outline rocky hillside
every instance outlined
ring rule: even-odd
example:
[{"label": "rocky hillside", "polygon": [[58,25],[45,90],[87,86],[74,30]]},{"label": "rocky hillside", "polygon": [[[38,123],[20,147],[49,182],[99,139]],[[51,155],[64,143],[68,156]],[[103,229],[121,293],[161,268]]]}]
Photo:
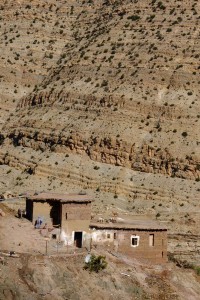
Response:
[{"label": "rocky hillside", "polygon": [[[88,252],[83,249],[76,249],[75,254],[73,247],[66,247],[61,244],[58,250],[56,250],[56,240],[51,240],[48,244],[48,255],[44,255],[46,250],[44,239],[28,220],[16,218],[10,210],[0,203],[0,207],[5,213],[0,224],[0,300],[52,300],[50,299],[60,300],[66,299],[73,300],[112,300],[116,299],[139,300],[189,300],[197,300],[200,292],[200,285],[198,273],[199,269],[192,268],[187,265],[187,269],[181,267],[177,267],[172,261],[166,264],[160,265],[151,264],[143,261],[142,263],[111,251],[92,249],[92,253],[96,255],[102,255],[106,257],[107,265],[106,269],[102,270],[98,273],[88,271],[84,269],[84,259]],[[8,257],[6,249],[11,249],[16,252],[18,257]],[[18,228],[14,232],[13,228]]]},{"label": "rocky hillside", "polygon": [[[29,147],[32,142],[34,149],[52,150],[66,152],[72,150],[85,153],[93,160],[128,167],[134,170],[150,173],[159,173],[187,179],[198,179],[200,174],[198,129],[199,122],[198,107],[199,85],[198,22],[198,6],[195,1],[185,2],[185,7],[179,3],[166,6],[160,2],[154,1],[145,3],[126,1],[122,4],[118,1],[99,3],[83,1],[82,5],[71,6],[71,10],[64,4],[59,6],[48,5],[48,13],[38,16],[40,5],[22,5],[25,20],[32,18],[31,22],[21,25],[21,16],[15,15],[16,23],[4,32],[6,54],[18,62],[17,66],[6,57],[1,57],[11,67],[19,69],[20,75],[24,74],[26,83],[17,75],[19,94],[19,98],[24,95],[27,82],[37,83],[44,79],[31,93],[19,100],[17,113],[6,123],[4,137],[8,136],[13,144]],[[4,84],[9,84],[13,77],[9,77]],[[52,30],[51,24],[55,18],[56,21]],[[22,35],[25,35],[22,48]],[[16,46],[21,47],[18,54]],[[15,44],[10,49],[10,42]],[[45,76],[51,66],[49,74]],[[71,43],[66,43],[68,38]],[[16,88],[13,93],[18,93]],[[13,6],[15,13],[17,8]]]},{"label": "rocky hillside", "polygon": [[[71,7],[63,3],[66,1],[59,1],[59,3],[53,3],[56,1],[43,1],[41,4],[40,1],[26,1],[2,0],[0,4],[0,18],[1,22],[0,31],[0,40],[1,44],[0,55],[0,95],[1,99],[0,108],[1,124],[4,122],[9,112],[14,110],[19,99],[34,89],[35,85],[39,84],[47,75],[49,71],[58,61],[63,50],[71,41],[71,19],[68,15]],[[65,26],[65,32],[63,33],[62,26]],[[60,25],[55,24],[60,21]]]},{"label": "rocky hillside", "polygon": [[[1,76],[0,95],[1,99],[0,108],[2,129],[1,134],[0,162],[2,166],[2,175],[1,190],[14,188],[19,191],[28,189],[71,190],[83,188],[95,195],[96,203],[95,212],[110,212],[114,209],[132,214],[149,215],[167,222],[172,234],[194,234],[193,244],[188,247],[189,251],[195,245],[198,249],[199,215],[200,168],[199,125],[200,120],[199,93],[200,71],[199,56],[199,34],[200,6],[198,1],[129,1],[91,1],[25,1],[4,1],[1,5],[1,57],[0,62]],[[176,236],[171,248],[178,246]]]},{"label": "rocky hillside", "polygon": [[[183,270],[175,267],[171,264],[167,266],[157,267],[137,264],[135,261],[126,261],[107,255],[108,266],[106,270],[100,273],[90,273],[86,270],[83,270],[84,262],[84,255],[72,257],[45,257],[41,255],[22,254],[19,259],[6,259],[6,265],[1,267],[3,271],[0,280],[0,295],[1,299],[12,300],[30,299],[31,300],[38,300],[42,299],[47,300],[53,299],[60,300],[65,299],[78,300],[95,299],[102,300],[125,299],[138,300],[151,299],[156,300],[160,299],[175,300],[189,299],[194,300],[198,299],[199,291],[199,283],[193,271],[189,270],[186,277]],[[8,279],[8,273],[11,273]]]}]

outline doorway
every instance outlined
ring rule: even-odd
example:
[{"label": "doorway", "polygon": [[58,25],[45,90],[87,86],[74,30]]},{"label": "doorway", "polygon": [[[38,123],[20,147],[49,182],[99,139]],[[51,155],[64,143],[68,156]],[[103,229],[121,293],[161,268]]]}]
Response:
[{"label": "doorway", "polygon": [[74,243],[77,248],[82,248],[82,232],[74,232]]}]

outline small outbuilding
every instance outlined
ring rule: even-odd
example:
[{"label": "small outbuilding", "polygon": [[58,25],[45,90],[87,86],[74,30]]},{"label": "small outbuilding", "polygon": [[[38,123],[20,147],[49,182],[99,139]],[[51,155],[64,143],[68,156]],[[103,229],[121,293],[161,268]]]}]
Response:
[{"label": "small outbuilding", "polygon": [[47,226],[60,228],[60,232],[62,232],[62,236],[66,241],[67,244],[74,244],[80,248],[86,243],[87,238],[87,234],[89,230],[90,221],[91,217],[91,205],[92,201],[91,197],[87,195],[82,193],[78,194],[70,194],[52,193],[42,192],[26,198],[26,210],[27,218],[35,224],[39,219],[40,225],[45,224]]},{"label": "small outbuilding", "polygon": [[103,246],[103,247],[122,254],[141,260],[147,260],[157,264],[167,262],[167,228],[158,224],[157,222],[151,221],[136,221],[129,223],[95,223],[90,225],[92,232],[92,246],[99,247]]}]

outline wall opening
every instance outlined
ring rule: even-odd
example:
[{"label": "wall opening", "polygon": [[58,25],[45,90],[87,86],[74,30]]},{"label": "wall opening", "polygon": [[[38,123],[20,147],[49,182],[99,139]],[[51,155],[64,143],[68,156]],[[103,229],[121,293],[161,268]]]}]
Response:
[{"label": "wall opening", "polygon": [[107,233],[107,238],[110,239],[110,233]]},{"label": "wall opening", "polygon": [[31,221],[33,221],[33,202],[30,200],[26,200],[26,218]]},{"label": "wall opening", "polygon": [[52,239],[57,239],[57,234],[52,234]]},{"label": "wall opening", "polygon": [[51,201],[53,202],[50,202],[51,207],[50,212],[50,216],[52,220],[52,224],[55,226],[57,226],[61,224],[60,211],[60,203],[56,201]]},{"label": "wall opening", "polygon": [[154,234],[150,234],[149,237],[149,246],[153,247],[154,245]]},{"label": "wall opening", "polygon": [[67,219],[67,212],[65,215],[66,221]]},{"label": "wall opening", "polygon": [[74,243],[77,248],[82,248],[82,239],[83,233],[81,232],[74,232]]},{"label": "wall opening", "polygon": [[132,247],[136,247],[139,246],[139,241],[140,237],[135,235],[134,235],[132,236],[131,237],[131,245]]},{"label": "wall opening", "polygon": [[116,239],[117,238],[116,231],[114,234],[114,239]]}]

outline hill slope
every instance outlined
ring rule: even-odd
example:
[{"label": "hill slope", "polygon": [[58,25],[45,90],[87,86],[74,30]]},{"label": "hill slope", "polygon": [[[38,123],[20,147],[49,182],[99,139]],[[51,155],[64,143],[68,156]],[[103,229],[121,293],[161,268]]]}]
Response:
[{"label": "hill slope", "polygon": [[[1,100],[2,124],[0,158],[2,166],[2,177],[1,190],[12,189],[19,191],[28,189],[73,190],[87,189],[90,193],[95,194],[96,204],[94,208],[95,213],[129,212],[130,215],[140,214],[158,218],[166,222],[172,234],[185,233],[186,237],[179,237],[184,250],[186,239],[193,233],[192,243],[188,245],[187,256],[194,247],[198,248],[199,216],[199,178],[200,174],[199,121],[200,112],[199,105],[199,5],[197,1],[177,1],[168,3],[157,1],[62,1],[46,1],[42,4],[35,1],[4,2],[1,8],[3,21],[1,38],[3,43],[0,67],[2,71]],[[177,245],[176,234],[170,246],[173,250]]]}]

